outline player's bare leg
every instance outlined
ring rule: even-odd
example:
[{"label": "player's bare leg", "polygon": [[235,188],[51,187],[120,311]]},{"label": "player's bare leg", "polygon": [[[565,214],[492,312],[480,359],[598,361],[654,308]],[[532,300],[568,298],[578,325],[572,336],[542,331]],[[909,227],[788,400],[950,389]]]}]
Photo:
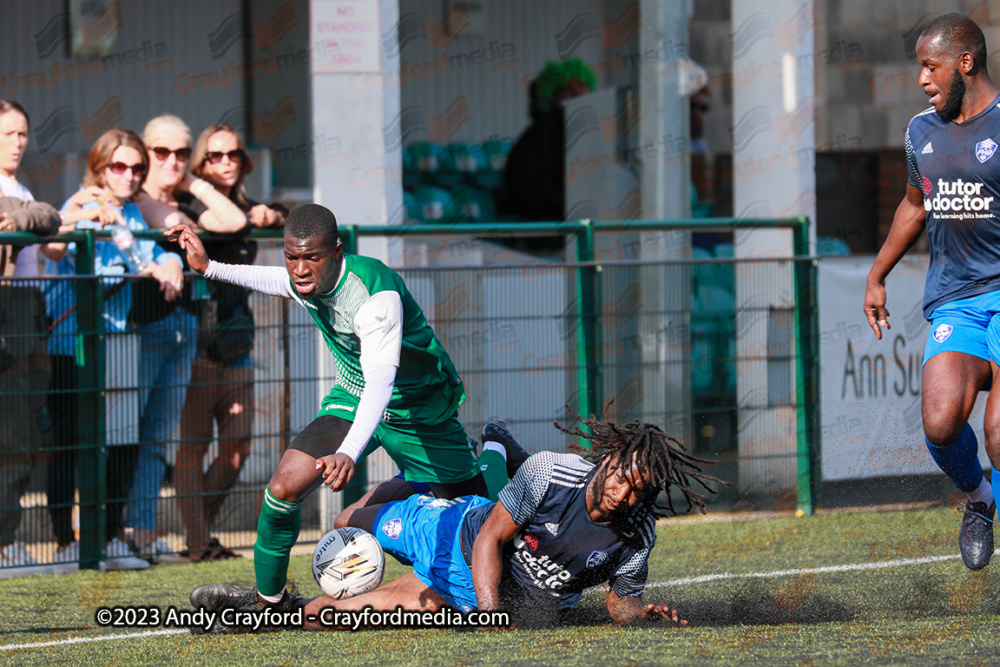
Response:
[{"label": "player's bare leg", "polygon": [[[978,458],[976,438],[967,422],[980,389],[995,375],[990,362],[965,353],[950,351],[935,355],[924,365],[922,379],[922,414],[927,446],[935,461],[957,486],[969,496],[959,535],[960,549],[965,565],[975,571],[987,565],[993,552],[993,537],[992,522],[995,509],[992,486],[983,476]],[[987,433],[1000,434],[991,421],[991,411],[987,410]],[[987,437],[987,448],[989,453],[991,436]],[[992,413],[999,413],[1000,409],[994,409]]]},{"label": "player's bare leg", "polygon": [[381,505],[394,500],[401,500],[413,495],[416,491],[411,483],[397,477],[394,477],[371,489],[361,498],[344,509],[336,518],[334,524],[334,528],[342,528],[352,524],[347,523],[356,510],[368,507]]},{"label": "player's bare leg", "polygon": [[275,498],[288,502],[297,502],[319,487],[323,479],[316,468],[316,458],[298,450],[289,449],[285,452],[280,461],[277,469],[270,479],[268,487]]},{"label": "player's bare leg", "polygon": [[987,454],[994,469],[1000,469],[1000,365],[991,360],[990,364],[993,380],[993,384],[987,402],[984,420],[984,429],[986,441],[985,446]]},{"label": "player's bare leg", "polygon": [[298,538],[301,522],[301,501],[323,482],[322,474],[316,467],[317,458],[337,449],[351,426],[351,422],[332,416],[323,416],[314,420],[298,434],[290,447],[284,454],[265,491],[257,528],[257,537],[254,548],[254,566],[257,589],[261,604],[283,604],[289,596],[285,588],[290,551]]},{"label": "player's bare leg", "polygon": [[940,447],[947,447],[955,440],[968,420],[981,387],[992,375],[989,362],[972,355],[956,352],[943,352],[931,358],[923,367],[922,380],[922,416],[925,435],[930,442]]}]

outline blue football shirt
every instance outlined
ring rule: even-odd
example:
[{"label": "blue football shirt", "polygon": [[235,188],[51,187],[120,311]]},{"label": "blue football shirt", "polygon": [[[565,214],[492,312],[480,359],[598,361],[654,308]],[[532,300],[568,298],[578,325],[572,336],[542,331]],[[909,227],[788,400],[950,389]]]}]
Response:
[{"label": "blue football shirt", "polygon": [[931,108],[915,116],[908,125],[905,142],[909,184],[923,191],[930,252],[930,264],[925,285],[923,313],[929,319],[935,308],[950,302],[1000,289],[1000,150],[1000,95],[982,112],[962,123],[944,120]]},{"label": "blue football shirt", "polygon": [[[505,605],[565,609],[574,607],[584,589],[607,582],[620,598],[641,596],[646,582],[648,556],[655,543],[655,517],[643,504],[637,505],[625,519],[636,533],[636,540],[626,542],[611,524],[591,521],[586,505],[586,486],[595,469],[593,464],[574,454],[556,454],[546,451],[530,456],[499,495],[499,500],[521,528],[516,538],[506,545],[500,591]],[[473,542],[493,507],[489,504],[472,509],[465,515],[461,535],[462,550],[470,564]]]}]

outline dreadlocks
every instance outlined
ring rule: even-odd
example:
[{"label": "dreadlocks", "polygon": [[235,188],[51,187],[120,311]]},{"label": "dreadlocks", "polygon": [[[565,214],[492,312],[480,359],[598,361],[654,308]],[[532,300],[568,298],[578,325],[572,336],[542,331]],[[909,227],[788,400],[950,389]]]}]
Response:
[{"label": "dreadlocks", "polygon": [[[683,493],[687,502],[686,513],[696,506],[704,515],[706,495],[694,491],[692,481],[696,482],[709,494],[717,494],[716,490],[705,483],[707,481],[727,485],[731,483],[703,474],[701,465],[714,463],[688,454],[683,444],[665,433],[659,426],[634,420],[624,425],[615,424],[607,418],[613,398],[604,405],[604,419],[599,421],[593,414],[586,421],[567,406],[569,413],[580,423],[590,428],[592,433],[586,433],[577,426],[566,428],[554,422],[555,427],[568,434],[590,440],[593,446],[590,450],[575,444],[570,446],[573,451],[598,465],[607,460],[617,459],[621,466],[631,461],[648,481],[643,490],[646,501],[653,501],[662,490],[671,515],[677,515],[670,494],[670,487],[676,487]],[[649,509],[656,515],[666,515],[649,502]]]}]

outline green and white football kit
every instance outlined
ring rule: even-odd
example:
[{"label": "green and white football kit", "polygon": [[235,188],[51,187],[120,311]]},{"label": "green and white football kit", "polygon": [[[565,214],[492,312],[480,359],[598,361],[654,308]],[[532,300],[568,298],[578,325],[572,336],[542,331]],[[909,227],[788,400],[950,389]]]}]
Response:
[{"label": "green and white football kit", "polygon": [[[316,419],[289,446],[317,458],[340,452],[357,462],[381,445],[399,467],[407,481],[447,484],[471,480],[481,471],[456,411],[465,398],[464,386],[452,362],[398,273],[375,258],[344,254],[334,290],[307,300],[299,295],[285,268],[222,264],[211,260],[204,277],[228,282],[271,295],[293,299],[308,310],[335,359],[338,379],[323,401]],[[259,594],[269,597],[280,595],[286,583],[289,553],[299,534],[301,498],[294,503],[276,497],[266,488],[259,521],[254,564]],[[352,423],[340,444],[336,433],[326,434],[324,423],[341,419]]]}]

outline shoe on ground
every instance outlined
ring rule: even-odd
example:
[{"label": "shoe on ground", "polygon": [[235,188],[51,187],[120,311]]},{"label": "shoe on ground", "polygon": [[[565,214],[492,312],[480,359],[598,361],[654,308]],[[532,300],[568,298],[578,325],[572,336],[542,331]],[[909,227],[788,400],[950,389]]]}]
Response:
[{"label": "shoe on ground", "polygon": [[162,540],[158,539],[150,543],[140,550],[134,550],[139,556],[153,563],[157,562],[158,558],[162,556],[172,555],[174,551],[167,543]]},{"label": "shoe on ground", "polygon": [[37,561],[29,554],[22,543],[16,541],[7,545],[0,549],[0,567],[21,567],[38,565]]},{"label": "shoe on ground", "polygon": [[519,444],[508,430],[503,420],[498,420],[487,423],[482,429],[482,442],[496,442],[502,445],[506,451],[506,466],[508,478],[512,478],[517,471],[527,459],[529,455]]},{"label": "shoe on ground", "polygon": [[964,513],[959,536],[959,544],[962,558],[965,566],[971,570],[979,570],[986,566],[989,562],[994,550],[993,519],[995,512],[995,503],[975,502],[967,504],[966,508],[959,510]]},{"label": "shoe on ground", "polygon": [[107,543],[105,550],[105,560],[100,561],[100,568],[102,571],[113,570],[132,570],[149,569],[150,563],[136,556],[126,544],[117,538],[114,538]]},{"label": "shoe on ground", "polygon": [[191,604],[196,608],[203,608],[208,611],[216,612],[225,609],[234,609],[238,611],[261,611],[266,608],[270,608],[280,611],[292,611],[295,607],[295,602],[299,599],[292,597],[286,589],[278,603],[272,603],[260,597],[255,587],[248,587],[229,584],[211,583],[202,585],[192,590],[189,597]]}]

